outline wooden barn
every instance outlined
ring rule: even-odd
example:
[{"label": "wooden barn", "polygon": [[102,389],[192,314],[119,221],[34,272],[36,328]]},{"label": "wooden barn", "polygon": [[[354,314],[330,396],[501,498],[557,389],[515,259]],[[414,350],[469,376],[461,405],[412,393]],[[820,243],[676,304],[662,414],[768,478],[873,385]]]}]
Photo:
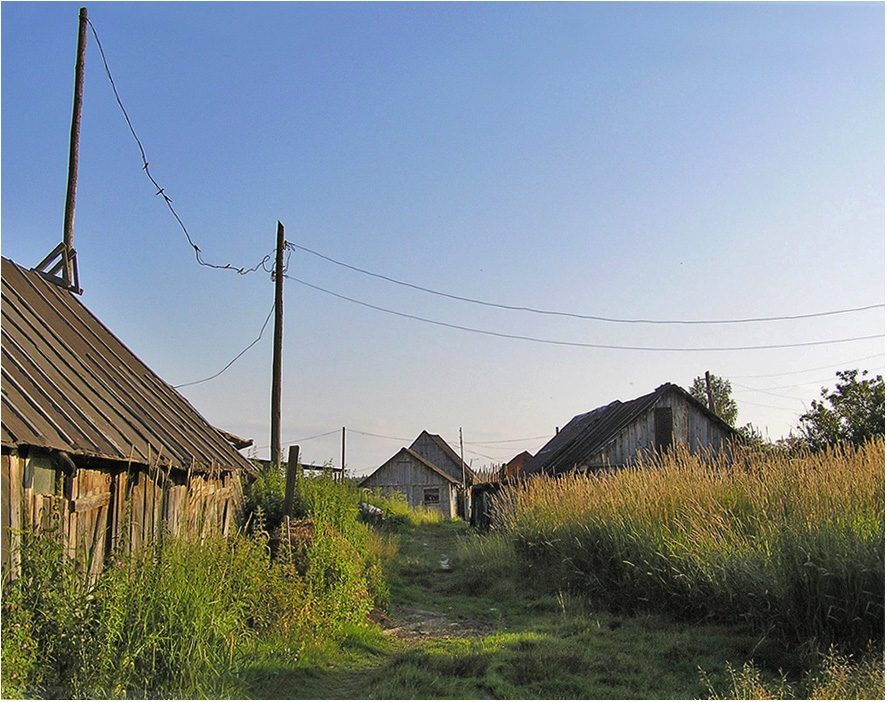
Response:
[{"label": "wooden barn", "polygon": [[523,468],[522,475],[556,474],[577,470],[590,472],[632,465],[644,451],[661,450],[676,444],[683,444],[692,452],[708,449],[717,451],[739,435],[735,430],[679,386],[667,382],[651,393],[627,402],[617,401],[575,417],[548,442]]},{"label": "wooden barn", "polygon": [[380,490],[386,494],[401,493],[412,507],[422,506],[442,512],[445,517],[451,519],[457,517],[457,503],[459,482],[432,463],[410,449],[402,447],[398,452],[360,483],[361,487]]},{"label": "wooden barn", "polygon": [[254,469],[236,449],[250,444],[214,428],[174,389],[158,377],[86,309],[74,293],[34,271],[27,270],[4,258],[2,264],[2,555],[4,579],[17,573],[16,543],[26,529],[55,529],[70,555],[94,573],[100,569],[107,554],[116,548],[133,549],[156,538],[164,524],[173,534],[217,530],[227,534],[237,523],[242,502],[241,478]]},{"label": "wooden barn", "polygon": [[441,511],[446,518],[467,517],[468,507],[466,503],[464,486],[472,481],[473,475],[470,469],[440,436],[423,431],[409,448],[403,448],[360,483],[361,487],[379,489],[388,494],[401,493],[412,507],[423,506]]}]

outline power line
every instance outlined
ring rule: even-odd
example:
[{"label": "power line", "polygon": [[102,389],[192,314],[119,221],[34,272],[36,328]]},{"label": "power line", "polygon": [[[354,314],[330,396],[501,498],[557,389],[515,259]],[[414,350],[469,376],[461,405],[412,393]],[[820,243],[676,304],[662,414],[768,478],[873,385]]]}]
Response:
[{"label": "power line", "polygon": [[789,375],[801,374],[821,370],[832,369],[836,367],[846,367],[850,364],[884,356],[884,352],[856,359],[814,368],[810,368],[802,370],[791,371],[783,373],[765,374],[757,375],[731,376],[731,378],[745,379],[779,377]]},{"label": "power line", "polygon": [[517,443],[537,440],[550,438],[550,434],[547,435],[506,440],[483,442],[463,442],[468,445],[487,447],[498,444]]},{"label": "power line", "polygon": [[242,350],[217,373],[201,380],[194,381],[172,386],[177,389],[194,385],[210,381],[220,376],[251,348],[260,341],[269,322],[274,312],[274,306],[272,306],[265,321],[262,326],[258,337]]},{"label": "power line", "polygon": [[839,315],[885,307],[884,303],[831,311],[780,316],[711,320],[665,320],[617,318],[561,311],[548,310],[529,307],[503,304],[447,293],[400,280],[343,262],[296,243],[295,248],[334,264],[368,276],[398,285],[445,298],[500,309],[527,312],[538,314],[614,323],[633,324],[684,325],[721,325],[796,320]]},{"label": "power line", "polygon": [[737,383],[736,387],[743,389],[747,391],[751,391],[755,392],[785,399],[796,400],[802,402],[807,402],[804,399],[773,392],[766,390],[748,387]]},{"label": "power line", "polygon": [[354,304],[385,313],[441,327],[459,330],[494,337],[527,341],[550,345],[571,347],[654,352],[717,352],[797,348],[845,343],[882,338],[883,334],[849,338],[786,344],[774,344],[728,347],[651,347],[602,344],[547,339],[492,331],[448,323],[381,307],[334,292],[287,274],[288,278],[304,286]]},{"label": "power line", "polygon": [[[753,390],[761,392],[783,389],[797,388],[812,385],[821,385],[825,383],[835,382],[835,376],[829,378],[786,385],[770,387],[765,389],[751,388],[747,386],[743,386],[737,383],[737,387],[742,387],[749,390]],[[866,370],[873,371],[883,370],[884,366],[878,366],[880,367],[869,368]]]},{"label": "power line", "polygon": [[[773,409],[789,412],[795,413],[800,416],[799,411],[795,408],[790,408],[780,407],[762,404],[752,402],[748,401],[742,401],[742,404],[750,405],[758,407]],[[805,401],[799,400],[798,401],[803,403]]]},{"label": "power line", "polygon": [[271,272],[265,265],[274,257],[274,251],[268,254],[257,264],[251,268],[237,267],[230,264],[220,265],[209,263],[203,260],[200,249],[193,241],[187,228],[173,206],[170,198],[149,171],[149,164],[144,147],[136,132],[120,97],[109,67],[106,56],[96,30],[91,21],[87,18],[86,20],[90,27],[99,49],[106,73],[112,88],[116,101],[122,112],[131,133],[139,149],[143,165],[142,169],[150,181],[157,189],[156,194],[161,196],[185,235],[188,242],[194,251],[197,262],[202,266],[215,269],[226,270],[231,270],[241,275],[245,275],[255,272],[261,268],[267,272]]},{"label": "power line", "polygon": [[353,429],[349,427],[346,431],[369,437],[385,439],[397,441],[410,442],[411,439],[399,437],[395,437],[380,435],[376,434]]}]

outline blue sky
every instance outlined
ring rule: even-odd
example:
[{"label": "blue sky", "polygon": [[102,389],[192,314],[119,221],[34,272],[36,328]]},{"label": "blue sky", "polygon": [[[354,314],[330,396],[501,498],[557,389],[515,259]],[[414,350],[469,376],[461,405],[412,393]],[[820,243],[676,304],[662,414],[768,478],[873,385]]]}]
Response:
[{"label": "blue sky", "polygon": [[[127,3],[87,5],[122,100],[157,178],[208,262],[252,267],[273,249],[278,219],[288,240],[343,263],[434,290],[496,303],[626,319],[701,320],[788,316],[884,303],[884,25],[884,4],[522,3],[469,4]],[[347,464],[355,473],[369,473],[425,428],[456,444],[462,426],[466,457],[476,467],[536,449],[573,416],[617,399],[629,400],[670,381],[685,386],[707,370],[732,380],[740,423],[751,422],[775,439],[788,434],[820,388],[843,367],[883,369],[884,338],[783,349],[720,351],[639,351],[544,344],[442,327],[361,306],[288,279],[285,292],[283,445],[324,433],[301,443],[305,461],[340,461],[340,429],[348,426]],[[144,175],[139,151],[119,111],[92,33],[88,40],[75,233],[84,303],[165,380],[178,385],[213,375],[257,336],[274,299],[267,273],[245,275],[199,267],[180,227]],[[78,3],[2,3],[2,255],[33,267],[61,240]],[[884,308],[820,318],[731,325],[618,324],[509,311],[447,299],[373,278],[296,249],[288,274],[328,291],[383,308],[463,327],[569,343],[680,349],[794,344],[884,335]],[[268,454],[271,327],[257,344],[217,379],[181,390],[212,423],[255,440],[259,457]]]}]

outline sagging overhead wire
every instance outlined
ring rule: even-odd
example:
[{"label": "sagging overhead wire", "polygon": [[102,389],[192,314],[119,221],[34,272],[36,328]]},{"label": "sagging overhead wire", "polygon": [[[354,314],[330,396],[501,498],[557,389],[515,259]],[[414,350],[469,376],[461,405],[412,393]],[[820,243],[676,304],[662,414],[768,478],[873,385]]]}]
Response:
[{"label": "sagging overhead wire", "polygon": [[117,103],[122,113],[140,152],[141,158],[143,164],[142,169],[147,177],[157,190],[156,194],[161,196],[185,235],[189,245],[193,248],[198,264],[205,267],[222,270],[231,270],[243,276],[257,271],[261,268],[267,272],[271,272],[265,265],[274,258],[274,252],[265,255],[259,263],[251,267],[239,267],[229,264],[220,265],[207,262],[203,260],[201,250],[193,240],[186,226],[172,204],[171,199],[150,172],[149,165],[144,147],[136,132],[120,97],[109,67],[106,56],[96,30],[92,22],[87,17],[86,21],[91,29],[102,58],[103,64]]},{"label": "sagging overhead wire", "polygon": [[500,338],[519,340],[558,346],[615,350],[653,352],[715,352],[761,350],[796,348],[846,343],[883,338],[884,334],[847,338],[785,344],[773,344],[726,347],[656,347],[603,344],[548,339],[493,331],[454,324],[389,309],[334,292],[290,275],[284,275],[290,280],[309,288],[360,306],[403,318],[410,319],[432,325]]},{"label": "sagging overhead wire", "polygon": [[261,339],[274,312],[274,306],[273,304],[266,318],[256,339],[254,340],[241,351],[219,371],[215,374],[206,378],[199,380],[176,385],[172,386],[176,389],[195,385],[210,381],[220,376],[227,370],[251,348],[257,344]]},{"label": "sagging overhead wire", "polygon": [[340,261],[301,245],[294,244],[295,248],[341,267],[381,280],[426,293],[458,301],[505,310],[528,312],[536,314],[624,324],[677,325],[724,325],[784,321],[815,318],[846,314],[886,307],[883,303],[830,311],[791,315],[729,319],[699,320],[670,320],[618,318],[562,311],[549,310],[523,306],[503,304],[447,293],[400,280]]},{"label": "sagging overhead wire", "polygon": [[826,366],[822,366],[800,370],[789,371],[781,373],[777,373],[753,375],[738,375],[730,376],[731,379],[737,378],[738,379],[764,378],[779,377],[783,376],[801,374],[814,371],[832,369],[836,368],[847,367],[852,364],[885,356],[884,352],[873,355],[832,364]]}]

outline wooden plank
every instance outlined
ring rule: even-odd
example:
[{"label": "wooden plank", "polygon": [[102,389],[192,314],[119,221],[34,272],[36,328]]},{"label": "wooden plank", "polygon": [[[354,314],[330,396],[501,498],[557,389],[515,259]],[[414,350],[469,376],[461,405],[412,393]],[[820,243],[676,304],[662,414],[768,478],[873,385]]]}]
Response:
[{"label": "wooden plank", "polygon": [[109,502],[101,506],[96,510],[95,519],[95,527],[91,538],[92,548],[91,558],[92,558],[89,574],[90,581],[94,582],[101,572],[104,565],[106,555],[107,533],[110,493],[107,493],[109,497]]},{"label": "wooden plank", "polygon": [[163,517],[162,509],[163,505],[164,492],[162,476],[158,476],[154,486],[154,499],[153,522],[153,527],[152,538],[156,539],[160,536]]},{"label": "wooden plank", "polygon": [[69,502],[74,513],[79,513],[104,507],[110,504],[113,493],[109,492],[95,493]]},{"label": "wooden plank", "polygon": [[11,509],[10,505],[12,488],[10,482],[10,464],[12,459],[10,455],[4,453],[0,459],[0,495],[2,495],[2,503],[0,507],[2,522],[2,534],[0,534],[0,555],[0,562],[5,582],[11,571],[12,559]]},{"label": "wooden plank", "polygon": [[142,540],[142,528],[144,512],[144,503],[143,494],[144,476],[140,470],[133,475],[134,483],[132,486],[130,494],[130,506],[132,517],[131,525],[130,548],[132,552],[136,552],[141,548]]},{"label": "wooden plank", "polygon": [[16,578],[20,570],[21,558],[21,533],[23,526],[23,509],[24,491],[23,484],[24,460],[18,456],[10,456],[9,467],[9,487],[10,491],[9,504],[9,524],[12,531],[10,535],[9,545],[11,552],[9,578]]}]

